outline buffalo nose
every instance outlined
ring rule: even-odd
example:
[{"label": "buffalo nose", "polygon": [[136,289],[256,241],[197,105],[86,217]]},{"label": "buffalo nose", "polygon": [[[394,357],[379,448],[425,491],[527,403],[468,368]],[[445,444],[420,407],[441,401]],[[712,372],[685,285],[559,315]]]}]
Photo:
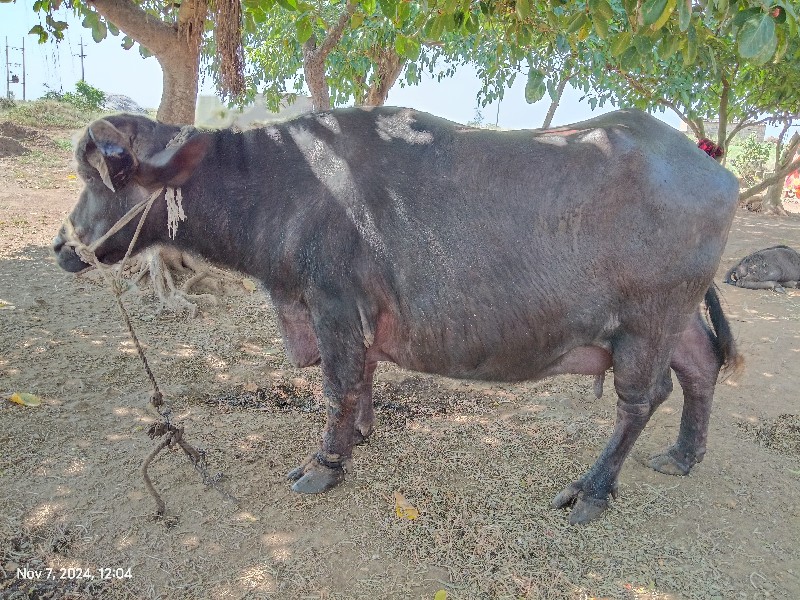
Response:
[{"label": "buffalo nose", "polygon": [[63,228],[54,238],[52,242],[52,248],[55,253],[59,253],[65,244],[65,241],[62,235]]}]

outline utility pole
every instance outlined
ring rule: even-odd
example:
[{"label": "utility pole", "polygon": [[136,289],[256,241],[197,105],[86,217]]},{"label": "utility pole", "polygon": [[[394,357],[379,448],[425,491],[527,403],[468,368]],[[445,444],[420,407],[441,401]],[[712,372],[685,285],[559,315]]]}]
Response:
[{"label": "utility pole", "polygon": [[87,56],[84,52],[84,47],[83,42],[81,37],[80,42],[80,54],[75,55],[81,59],[81,81],[85,81],[84,60]]},{"label": "utility pole", "polygon": [[23,102],[26,101],[26,79],[25,56],[25,39],[23,36],[22,45],[22,82],[23,98]]},{"label": "utility pole", "polygon": [[10,79],[9,56],[9,48],[8,39],[6,35],[6,72],[7,94],[7,99],[11,99],[10,92]]},{"label": "utility pole", "polygon": [[[7,36],[6,39],[6,75],[7,91],[6,95],[9,100],[11,99],[10,83],[22,83],[23,102],[26,100],[26,87],[25,52],[24,37],[21,47],[10,47]],[[22,63],[11,63],[10,58],[10,50],[22,50]],[[21,78],[15,74],[11,74],[11,66],[22,66],[22,78]]]}]

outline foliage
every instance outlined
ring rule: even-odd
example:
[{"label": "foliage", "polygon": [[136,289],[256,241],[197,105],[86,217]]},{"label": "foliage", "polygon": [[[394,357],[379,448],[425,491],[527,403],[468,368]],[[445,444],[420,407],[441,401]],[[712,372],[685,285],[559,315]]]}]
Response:
[{"label": "foliage", "polygon": [[[416,61],[422,53],[420,33],[427,16],[417,2],[379,2],[361,2],[349,19],[341,39],[326,58],[326,81],[330,89],[332,105],[341,105],[353,101],[361,104],[370,86],[379,84],[379,63],[389,61],[401,66],[408,61]],[[252,67],[249,77],[252,89],[262,89],[273,111],[286,93],[300,93],[304,85],[303,63],[303,47],[310,39],[323,40],[342,16],[347,8],[344,2],[311,3],[300,0],[268,7],[262,2],[245,2],[244,45],[248,62]],[[405,70],[403,77],[404,85],[418,81],[415,66]]]},{"label": "foliage", "polygon": [[106,98],[106,94],[102,91],[92,86],[84,81],[77,81],[75,92],[60,92],[53,90],[49,90],[42,98],[52,100],[69,104],[82,111],[91,112],[97,112],[101,110]]},{"label": "foliage", "polygon": [[13,96],[9,97],[0,97],[0,110],[8,110],[13,108],[17,105]]},{"label": "foliage", "polygon": [[[713,40],[726,39],[734,51],[756,65],[786,55],[790,41],[797,34],[797,15],[792,3],[780,0],[769,6],[757,0],[700,0],[694,3],[674,0],[559,0],[490,0],[469,4],[455,0],[428,2],[388,0],[362,0],[351,18],[349,30],[326,65],[335,105],[357,96],[375,75],[374,56],[377,48],[393,48],[409,65],[402,83],[415,84],[422,69],[433,70],[438,59],[476,64],[484,83],[482,104],[502,97],[503,89],[521,73],[527,75],[526,98],[533,103],[548,92],[554,101],[558,81],[573,75],[572,63],[579,60],[597,72],[609,54],[620,58],[623,64],[651,65],[655,48],[660,55],[679,55],[687,67],[696,63]],[[302,88],[302,77],[295,77],[302,62],[302,45],[313,36],[323,36],[344,8],[342,1],[312,3],[305,0],[244,0],[243,5],[250,61],[257,67],[250,72],[251,93],[262,83],[273,102],[287,91]],[[88,2],[71,3],[97,41],[120,32],[94,12]],[[53,10],[62,4],[60,0],[36,0],[33,8],[46,14],[45,24],[33,28],[32,34],[62,36],[67,23],[53,19]],[[175,3],[144,0],[132,3],[164,21],[174,20]],[[208,36],[205,57],[208,70],[215,72],[214,41]],[[591,52],[602,41],[607,45],[598,52]],[[127,37],[122,44],[129,48],[134,42]],[[447,68],[440,75],[453,74]]]},{"label": "foliage", "polygon": [[774,150],[774,145],[766,142],[758,142],[753,134],[735,148],[730,161],[732,169],[742,181],[743,186],[750,187],[761,181],[771,155]]}]

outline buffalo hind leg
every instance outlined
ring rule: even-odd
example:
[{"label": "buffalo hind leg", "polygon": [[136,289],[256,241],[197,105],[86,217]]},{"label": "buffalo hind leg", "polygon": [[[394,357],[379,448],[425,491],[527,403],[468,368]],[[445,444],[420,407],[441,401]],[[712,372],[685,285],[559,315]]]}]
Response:
[{"label": "buffalo hind leg", "polygon": [[569,518],[570,524],[586,523],[598,518],[607,507],[609,495],[616,496],[618,476],[624,461],[654,410],[669,396],[672,388],[668,357],[664,355],[664,340],[628,337],[626,341],[620,341],[613,349],[613,364],[615,376],[615,386],[618,396],[615,426],[611,438],[594,464],[582,478],[570,484],[553,499],[552,506],[556,509],[574,505]]},{"label": "buffalo hind leg", "polygon": [[721,361],[714,349],[710,332],[698,312],[682,335],[671,361],[671,365],[683,390],[684,400],[678,438],[675,444],[662,453],[651,457],[649,464],[654,470],[671,475],[687,475],[692,467],[703,460],[706,449],[707,434],[715,386],[721,366]]},{"label": "buffalo hind leg", "polygon": [[373,376],[377,362],[367,363],[365,369],[364,380],[358,392],[357,411],[353,436],[353,445],[360,445],[366,443],[368,439],[374,431],[374,424],[375,420],[372,393],[372,388]]}]

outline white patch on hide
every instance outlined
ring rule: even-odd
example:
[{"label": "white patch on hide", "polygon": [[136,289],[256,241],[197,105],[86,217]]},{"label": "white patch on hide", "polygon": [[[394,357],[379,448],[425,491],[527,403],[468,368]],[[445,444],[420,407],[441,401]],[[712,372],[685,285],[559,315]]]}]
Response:
[{"label": "white patch on hide", "polygon": [[551,134],[541,135],[542,136],[537,137],[538,142],[559,147],[564,147],[567,145],[567,141],[564,137]]},{"label": "white patch on hide", "polygon": [[322,141],[310,134],[307,130],[297,127],[292,127],[289,131],[297,146],[306,159],[313,173],[328,189],[340,205],[344,208],[347,215],[361,236],[376,253],[381,256],[386,256],[386,248],[375,224],[374,219],[358,194],[356,186],[347,163]]},{"label": "white patch on hide", "polygon": [[332,133],[337,134],[341,133],[341,129],[339,123],[333,115],[329,113],[324,113],[316,116],[317,123],[319,123],[332,132]]},{"label": "white patch on hide", "polygon": [[431,132],[414,130],[411,126],[415,121],[410,110],[403,110],[394,115],[388,116],[378,116],[376,122],[378,136],[385,141],[390,141],[393,139],[399,139],[415,145],[428,144],[432,143],[433,139]]},{"label": "white patch on hide", "polygon": [[264,130],[268,137],[274,141],[279,145],[283,145],[284,140],[280,131],[275,127],[269,127]]},{"label": "white patch on hide", "polygon": [[598,129],[600,128],[591,130],[581,136],[580,137],[580,141],[584,143],[588,143],[595,146],[607,156],[611,156],[612,154],[611,142],[607,133],[604,129]]}]

